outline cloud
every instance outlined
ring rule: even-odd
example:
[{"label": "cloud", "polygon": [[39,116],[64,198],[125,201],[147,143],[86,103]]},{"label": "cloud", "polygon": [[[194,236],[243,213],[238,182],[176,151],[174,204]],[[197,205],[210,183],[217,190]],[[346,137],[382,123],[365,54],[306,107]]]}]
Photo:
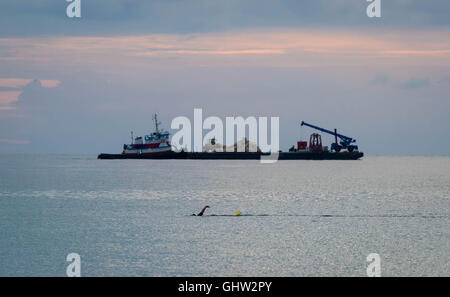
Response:
[{"label": "cloud", "polygon": [[53,88],[58,86],[61,82],[58,80],[35,79],[23,78],[0,78],[0,87],[2,88],[17,89],[22,89],[28,85],[33,81],[39,81],[42,86],[46,88]]},{"label": "cloud", "polygon": [[415,78],[413,77],[403,81],[402,82],[400,78],[394,79],[384,74],[377,74],[373,79],[369,81],[369,85],[374,86],[380,86],[384,87],[386,86],[391,82],[391,86],[398,87],[404,89],[417,89],[425,87],[430,85],[430,80],[428,79],[421,79]]},{"label": "cloud", "polygon": [[17,109],[13,106],[6,106],[0,105],[0,111],[7,111],[14,110]]},{"label": "cloud", "polygon": [[29,141],[27,140],[20,140],[10,139],[0,138],[0,143],[3,144],[20,145],[24,145],[29,144]]},{"label": "cloud", "polygon": [[[179,65],[183,67],[190,65],[229,66],[234,56],[237,65],[252,65],[284,67],[320,67],[324,65],[349,66],[377,60],[386,65],[422,64],[435,65],[450,64],[450,30],[425,30],[419,31],[409,30],[370,32],[356,29],[352,31],[315,29],[310,30],[279,29],[255,30],[216,33],[180,34],[158,34],[127,36],[104,36],[23,38],[0,38],[0,47],[11,49],[15,58],[25,63],[34,62],[43,65],[63,65],[70,67],[106,65],[108,67],[113,64],[126,66],[149,67],[159,64],[165,67]],[[58,81],[42,80],[43,86],[58,86]],[[257,57],[268,56],[263,60]]]},{"label": "cloud", "polygon": [[422,55],[429,56],[442,55],[446,55],[450,54],[450,49],[432,50],[410,50],[407,49],[403,50],[392,50],[382,51],[381,53],[385,55],[397,55],[401,56],[402,55]]},{"label": "cloud", "polygon": [[[159,53],[174,54],[178,54],[185,55],[183,54],[194,55],[257,55],[266,54],[264,55],[271,54],[283,54],[286,52],[281,49],[239,49],[237,50],[168,50],[164,51],[160,50]],[[139,52],[135,54],[138,56],[155,56],[155,52]]]},{"label": "cloud", "polygon": [[17,101],[21,93],[21,91],[0,91],[0,105],[6,105],[11,103]]},{"label": "cloud", "polygon": [[19,88],[23,87],[30,83],[32,80],[33,79],[14,78],[0,78],[0,87]]},{"label": "cloud", "polygon": [[16,106],[10,104],[17,103],[24,89],[32,85],[38,85],[44,88],[54,88],[60,85],[61,82],[58,80],[37,80],[21,78],[0,78],[0,110],[6,111],[11,110],[15,110]]},{"label": "cloud", "polygon": [[58,80],[40,80],[40,82],[42,86],[42,87],[47,88],[53,88],[59,86],[61,82]]},{"label": "cloud", "polygon": [[401,84],[401,87],[407,89],[416,89],[425,87],[430,85],[430,81],[427,79],[423,79],[411,78],[405,82]]}]

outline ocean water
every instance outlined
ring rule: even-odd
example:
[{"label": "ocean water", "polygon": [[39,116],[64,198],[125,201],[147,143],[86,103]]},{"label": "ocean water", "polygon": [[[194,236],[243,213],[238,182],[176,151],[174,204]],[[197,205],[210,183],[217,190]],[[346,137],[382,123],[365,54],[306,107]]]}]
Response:
[{"label": "ocean water", "polygon": [[[97,160],[95,156],[62,156],[0,155],[0,276],[66,276],[66,255],[74,252],[81,256],[81,276],[366,276],[367,257],[371,252],[380,254],[382,276],[450,276],[450,157],[366,157],[358,161],[281,161],[275,164],[261,164],[256,161],[132,160]],[[202,217],[192,217],[205,205],[211,206]],[[242,210],[243,216],[229,216]]]}]

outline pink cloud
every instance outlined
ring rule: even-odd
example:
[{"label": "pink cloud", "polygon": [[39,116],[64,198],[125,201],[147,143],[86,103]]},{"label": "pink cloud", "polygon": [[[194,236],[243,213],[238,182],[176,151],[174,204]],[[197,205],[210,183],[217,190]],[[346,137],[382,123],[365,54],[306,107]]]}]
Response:
[{"label": "pink cloud", "polygon": [[9,104],[18,100],[19,97],[22,92],[23,91],[0,91],[0,104],[5,105]]},{"label": "pink cloud", "polygon": [[0,87],[1,87],[20,88],[25,86],[31,82],[32,80],[33,79],[14,78],[0,78]]},{"label": "pink cloud", "polygon": [[47,88],[53,88],[59,86],[60,83],[62,83],[58,80],[40,80],[42,87]]},{"label": "pink cloud", "polygon": [[1,106],[0,104],[0,111],[3,110],[14,110],[17,109],[13,106]]},{"label": "pink cloud", "polygon": [[29,141],[27,140],[18,140],[10,139],[0,138],[0,143],[6,144],[23,145],[29,144]]},{"label": "pink cloud", "polygon": [[[169,67],[183,67],[189,65],[237,67],[242,66],[310,67],[350,66],[369,65],[373,66],[390,65],[395,68],[398,64],[439,66],[450,62],[450,29],[417,31],[419,30],[365,31],[356,29],[352,30],[319,30],[281,29],[235,31],[231,32],[188,34],[157,34],[134,36],[88,37],[4,38],[0,38],[0,46],[13,49],[14,57],[38,63],[70,66],[75,65],[83,65],[96,68],[100,66],[113,67],[150,67],[154,66]],[[60,83],[56,80],[41,80],[43,87],[57,87]]]},{"label": "pink cloud", "polygon": [[[204,55],[249,55],[272,54],[283,54],[286,52],[281,49],[247,49],[243,50],[165,50],[159,51],[159,53],[174,54],[183,54]],[[153,52],[140,52],[135,55],[140,56],[153,56],[156,54]]]},{"label": "pink cloud", "polygon": [[424,55],[429,56],[450,54],[450,49],[434,50],[409,50],[405,49],[407,50],[389,50],[380,52],[383,54],[392,55]]},{"label": "pink cloud", "polygon": [[[0,87],[18,88],[22,88],[29,84],[33,79],[21,78],[0,78]],[[41,80],[43,79],[39,80],[43,88],[50,88],[57,87],[61,82],[58,80]]]},{"label": "pink cloud", "polygon": [[[34,79],[16,78],[0,78],[0,87],[19,89],[17,90],[0,91],[0,111],[16,110],[16,106],[11,106],[10,104],[19,100],[19,96],[21,95],[22,91],[20,89],[28,85]],[[53,88],[59,86],[61,82],[58,80],[40,80],[41,86],[45,88]]]}]

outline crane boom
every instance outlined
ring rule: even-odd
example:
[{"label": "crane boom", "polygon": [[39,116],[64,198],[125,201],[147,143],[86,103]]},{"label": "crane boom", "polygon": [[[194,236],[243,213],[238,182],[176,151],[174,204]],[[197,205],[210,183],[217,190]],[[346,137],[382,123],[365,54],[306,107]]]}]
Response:
[{"label": "crane boom", "polygon": [[[307,123],[303,121],[301,122],[301,126],[305,126],[304,125],[309,127],[320,131],[326,133],[333,135],[335,135],[335,133],[334,132],[317,126]],[[336,136],[342,139],[344,139],[350,142],[355,142],[356,140],[350,137],[340,134],[336,134]]]},{"label": "crane boom", "polygon": [[359,148],[356,146],[350,144],[356,142],[356,140],[350,137],[340,134],[339,135],[336,131],[334,132],[302,121],[300,126],[306,126],[317,130],[334,136],[339,138],[340,140],[340,146],[336,143],[332,144],[332,149],[334,149],[337,151],[339,151],[341,147],[345,149],[349,149],[349,151],[357,150]]}]

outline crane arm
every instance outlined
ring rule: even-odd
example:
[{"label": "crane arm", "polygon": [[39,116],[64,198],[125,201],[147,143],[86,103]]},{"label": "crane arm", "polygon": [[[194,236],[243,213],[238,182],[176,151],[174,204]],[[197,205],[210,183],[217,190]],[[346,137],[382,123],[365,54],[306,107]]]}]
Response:
[{"label": "crane arm", "polygon": [[[333,135],[335,135],[335,133],[332,131],[316,126],[310,124],[303,121],[301,122],[301,126],[307,126],[309,127],[320,131],[326,133]],[[348,143],[355,142],[356,140],[341,134],[336,134],[337,138],[338,137]]]}]

